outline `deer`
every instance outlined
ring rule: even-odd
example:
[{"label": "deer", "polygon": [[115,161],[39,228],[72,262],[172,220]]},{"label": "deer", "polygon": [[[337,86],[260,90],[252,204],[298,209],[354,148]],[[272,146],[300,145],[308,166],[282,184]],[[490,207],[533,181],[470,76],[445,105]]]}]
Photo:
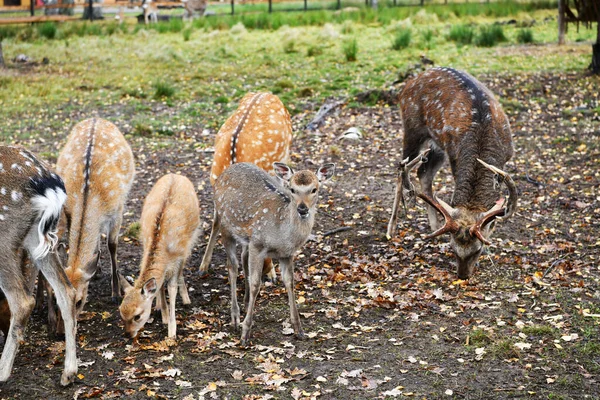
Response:
[{"label": "deer", "polygon": [[238,330],[240,325],[240,313],[237,297],[237,272],[239,267],[236,255],[236,243],[240,243],[248,249],[247,262],[243,262],[245,277],[245,288],[244,301],[246,313],[242,326],[241,346],[246,346],[249,341],[254,312],[255,302],[259,293],[264,260],[268,257],[279,259],[282,279],[288,295],[291,323],[297,338],[301,339],[305,337],[298,314],[293,283],[293,256],[304,244],[310,235],[314,224],[320,185],[329,180],[335,172],[335,164],[326,164],[320,167],[316,173],[306,170],[294,172],[292,168],[283,163],[276,162],[272,165],[278,178],[272,176],[254,164],[248,163],[236,163],[224,171],[216,180],[214,197],[215,209],[215,229],[221,232],[223,244],[226,252],[231,294],[231,322],[233,329]]},{"label": "deer", "polygon": [[135,168],[132,151],[119,129],[111,122],[98,118],[91,118],[78,123],[73,128],[57,161],[57,171],[64,180],[68,195],[64,209],[66,229],[68,233],[68,257],[66,273],[76,290],[76,306],[77,316],[81,313],[87,300],[89,282],[98,270],[101,234],[107,234],[107,245],[111,261],[111,285],[113,302],[117,302],[120,295],[117,260],[118,237],[124,208],[134,178]]},{"label": "deer", "polygon": [[[489,245],[496,222],[504,222],[512,216],[517,208],[518,194],[513,180],[502,168],[514,153],[509,122],[499,103],[487,87],[467,73],[456,69],[440,67],[430,69],[407,82],[399,96],[400,106],[404,128],[403,149],[403,160],[400,164],[392,212],[387,231],[387,237],[391,238],[395,234],[397,217],[401,203],[406,208],[405,197],[412,199],[415,195],[425,201],[430,226],[433,232],[425,237],[429,239],[450,233],[450,245],[457,260],[457,274],[460,279],[467,279],[471,277],[485,245]],[[432,183],[435,175],[447,157],[449,161],[455,185],[451,201],[447,203],[433,194]],[[420,188],[416,188],[410,183],[409,171],[416,167]],[[500,186],[504,182],[509,192],[508,199],[501,197]],[[436,213],[443,215],[444,224],[440,225]]]},{"label": "deer", "polygon": [[[57,242],[57,225],[67,198],[66,189],[63,180],[43,162],[26,149],[20,147],[0,146],[0,229],[2,233],[0,244],[0,290],[6,299],[10,321],[0,362],[0,382],[4,382],[9,378],[19,345],[23,338],[24,330],[35,303],[33,287],[38,270],[42,273],[53,289],[64,321],[66,346],[64,369],[60,381],[63,387],[72,383],[77,373],[76,340],[75,292],[54,249]],[[31,262],[25,263],[22,253],[26,253]]]},{"label": "deer", "polygon": [[[210,181],[213,186],[220,174],[233,164],[239,162],[249,162],[255,164],[266,171],[272,170],[273,162],[288,162],[292,137],[292,127],[290,115],[281,101],[277,96],[267,92],[247,93],[242,99],[236,112],[228,118],[216,135],[215,144],[215,152],[210,174]],[[200,275],[205,276],[208,270],[218,233],[215,227],[214,217],[210,236],[200,268]],[[264,268],[264,274],[275,282],[276,276],[271,259],[266,258]],[[247,261],[247,251],[243,248],[242,259]]]},{"label": "deer", "polygon": [[[139,276],[132,286],[125,278],[120,277],[125,294],[119,309],[125,328],[126,334],[135,340],[150,317],[152,302],[156,298],[162,313],[163,323],[168,322],[168,337],[176,338],[176,323],[175,306],[178,289],[184,304],[191,304],[183,276],[183,269],[197,240],[200,229],[199,203],[193,185],[190,180],[180,175],[168,174],[159,179],[145,200],[141,217],[141,238],[144,250]],[[168,289],[169,298],[168,311],[164,287]]]},{"label": "deer", "polygon": [[184,19],[193,19],[196,12],[201,18],[203,16],[206,10],[208,4],[208,0],[181,0],[183,4],[185,10]]}]

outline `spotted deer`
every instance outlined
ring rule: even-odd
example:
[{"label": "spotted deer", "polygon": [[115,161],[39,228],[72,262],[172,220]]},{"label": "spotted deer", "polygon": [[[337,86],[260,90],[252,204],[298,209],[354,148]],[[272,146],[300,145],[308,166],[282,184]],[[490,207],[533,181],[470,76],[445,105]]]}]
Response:
[{"label": "spotted deer", "polygon": [[[192,183],[185,177],[173,174],[168,174],[159,179],[145,200],[141,217],[141,238],[144,250],[138,278],[132,286],[123,278],[121,279],[125,294],[119,310],[125,326],[125,331],[130,337],[135,338],[148,320],[150,315],[153,301],[159,291],[158,303],[162,312],[163,322],[168,321],[168,336],[174,338],[176,334],[175,302],[178,289],[184,304],[191,304],[183,276],[183,269],[198,237],[200,220],[199,213],[199,203]],[[169,295],[169,310],[165,297],[165,285]]]},{"label": "spotted deer", "polygon": [[[511,177],[501,169],[512,156],[513,147],[509,122],[499,103],[485,86],[467,73],[450,68],[431,68],[407,83],[399,97],[404,127],[403,152],[404,160],[400,166],[393,208],[386,235],[391,238],[395,232],[397,215],[400,203],[404,204],[405,192],[411,196],[414,192],[407,172],[419,165],[417,173],[420,183],[417,195],[427,203],[428,218],[433,233],[426,237],[431,238],[450,232],[450,244],[458,262],[458,276],[462,279],[469,278],[473,274],[477,261],[493,230],[496,221],[504,221],[514,214],[517,204],[517,190]],[[455,183],[454,191],[450,204],[434,196],[431,183],[447,156]],[[506,183],[509,193],[508,199],[500,198],[499,184]],[[442,214],[445,221],[440,228],[436,213]]]},{"label": "spotted deer", "polygon": [[117,270],[117,244],[124,206],[134,178],[134,161],[132,151],[120,131],[114,124],[99,118],[91,118],[78,123],[73,129],[57,161],[57,171],[63,177],[68,195],[65,208],[66,228],[68,235],[68,260],[66,273],[76,290],[76,302],[77,316],[82,311],[87,299],[89,282],[98,269],[101,234],[107,234],[107,244],[111,260],[111,284],[113,301],[117,300],[120,294]]},{"label": "spotted deer", "polygon": [[[18,348],[35,302],[32,292],[37,270],[43,274],[54,290],[60,311],[64,319],[66,344],[65,353],[65,365],[61,380],[61,385],[68,385],[73,381],[77,371],[76,342],[75,291],[68,279],[54,250],[57,241],[56,230],[63,206],[67,197],[63,181],[42,162],[24,148],[0,146],[0,229],[2,236],[0,243],[0,289],[6,298],[10,314],[10,323],[0,361],[0,381],[5,381],[9,378]],[[22,248],[27,254],[32,263],[24,263]]]},{"label": "spotted deer", "polygon": [[[229,117],[217,134],[215,145],[215,153],[210,176],[210,181],[213,186],[219,175],[231,165],[238,162],[249,162],[266,171],[270,171],[274,162],[287,162],[289,158],[292,135],[292,128],[290,116],[284,105],[277,96],[266,92],[246,94],[235,113]],[[213,224],[209,240],[200,269],[200,275],[206,275],[209,266],[217,236],[213,217]],[[275,272],[270,258],[266,258],[263,272],[273,280],[275,279]],[[243,259],[247,259],[247,251],[243,249]]]},{"label": "spotted deer", "polygon": [[246,345],[249,341],[256,299],[260,289],[263,264],[266,257],[277,258],[280,264],[282,280],[287,291],[292,325],[298,338],[304,338],[295,300],[293,280],[293,256],[307,240],[312,230],[314,223],[320,185],[332,177],[335,169],[335,164],[326,164],[318,169],[317,174],[307,170],[296,172],[283,163],[274,163],[275,173],[286,185],[252,163],[239,163],[231,166],[220,175],[215,184],[215,230],[221,232],[223,243],[226,251],[232,300],[231,305],[231,322],[234,329],[238,329],[240,322],[240,312],[236,295],[238,263],[236,255],[236,241],[247,248],[248,256],[247,262],[243,262],[245,277],[245,292],[244,299],[246,314],[242,327],[241,345]]}]

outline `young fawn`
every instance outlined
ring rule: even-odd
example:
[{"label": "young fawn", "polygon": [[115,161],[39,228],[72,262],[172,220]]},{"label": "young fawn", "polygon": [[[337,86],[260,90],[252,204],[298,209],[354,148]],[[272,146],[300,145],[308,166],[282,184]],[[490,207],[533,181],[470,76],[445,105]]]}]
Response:
[{"label": "young fawn", "polygon": [[[403,154],[404,160],[400,166],[393,209],[387,232],[388,237],[393,236],[396,228],[396,220],[400,202],[404,204],[404,192],[413,195],[413,188],[409,179],[409,170],[420,164],[417,173],[420,183],[417,195],[427,203],[428,217],[433,233],[426,237],[431,238],[450,232],[450,244],[458,261],[458,276],[462,279],[469,278],[473,273],[478,259],[493,230],[496,221],[505,221],[514,213],[517,206],[517,190],[511,177],[500,169],[512,157],[513,147],[509,122],[499,103],[485,86],[467,73],[449,68],[432,68],[407,83],[399,97],[404,127]],[[447,156],[449,160],[455,183],[455,188],[450,204],[439,199],[432,193],[432,180]],[[508,200],[500,199],[499,185],[504,182],[509,190]],[[437,218],[436,211],[444,215],[445,223],[440,227]]]},{"label": "young fawn", "polygon": [[[23,332],[35,303],[32,293],[34,281],[38,270],[43,274],[53,288],[65,325],[66,348],[65,353],[65,366],[61,379],[61,384],[66,385],[72,382],[77,372],[76,343],[75,291],[70,283],[54,250],[57,240],[56,232],[58,220],[67,197],[63,180],[27,150],[14,147],[0,146],[0,229],[2,236],[0,243],[0,289],[6,298],[11,315],[10,324],[0,362],[0,381],[5,381],[9,378],[19,344],[23,339]],[[22,255],[23,248],[32,262],[26,264]]]},{"label": "young fawn", "polygon": [[231,318],[234,329],[238,329],[240,322],[240,312],[237,300],[236,287],[238,264],[236,253],[236,242],[248,248],[247,257],[242,260],[246,285],[244,299],[246,314],[242,327],[241,345],[246,345],[250,337],[255,302],[259,292],[264,261],[266,257],[277,258],[280,263],[282,279],[288,295],[292,326],[299,339],[304,337],[296,305],[293,282],[293,256],[307,240],[313,228],[320,185],[334,175],[335,164],[326,164],[319,168],[316,174],[307,170],[296,172],[283,163],[274,163],[277,176],[286,182],[285,186],[277,179],[255,165],[246,162],[233,165],[220,175],[215,184],[215,230],[220,230],[227,257],[232,300],[231,307]]},{"label": "young fawn", "polygon": [[[292,137],[292,128],[290,116],[285,107],[278,97],[270,93],[263,92],[261,93],[249,93],[241,100],[240,105],[234,114],[228,118],[216,136],[215,153],[210,176],[211,185],[213,185],[220,174],[231,165],[238,162],[247,162],[255,164],[265,171],[270,171],[274,162],[288,162]],[[213,220],[213,224],[210,237],[200,269],[200,275],[206,275],[210,262],[218,234]],[[264,265],[264,273],[274,280],[275,272],[272,268],[271,260],[267,258]]]},{"label": "young fawn", "polygon": [[[139,276],[134,285],[130,285],[123,277],[121,280],[125,295],[119,310],[125,325],[125,331],[131,338],[136,338],[150,316],[153,301],[160,289],[159,298],[156,303],[160,305],[164,324],[168,319],[168,337],[176,337],[176,326],[175,305],[178,288],[184,304],[191,304],[183,276],[183,269],[197,239],[200,221],[198,200],[192,183],[186,178],[180,175],[168,174],[159,179],[145,200],[141,217],[141,238],[144,250]],[[167,310],[164,287],[166,284],[169,296],[169,309]]]},{"label": "young fawn", "polygon": [[76,290],[76,300],[77,316],[81,312],[86,302],[89,283],[93,275],[97,272],[100,253],[100,241],[102,233],[107,233],[107,244],[111,259],[111,281],[113,302],[120,296],[116,256],[119,230],[121,226],[123,210],[134,176],[134,163],[132,151],[119,130],[114,124],[99,118],[83,120],[74,127],[58,159],[57,170],[64,180],[68,195],[65,208],[69,252],[66,273]]}]

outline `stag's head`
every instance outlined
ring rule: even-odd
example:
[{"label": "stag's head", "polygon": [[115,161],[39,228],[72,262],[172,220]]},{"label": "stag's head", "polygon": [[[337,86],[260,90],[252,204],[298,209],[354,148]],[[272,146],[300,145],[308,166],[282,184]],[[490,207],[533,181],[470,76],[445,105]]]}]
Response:
[{"label": "stag's head", "polygon": [[432,198],[423,193],[417,193],[418,196],[444,216],[445,225],[426,237],[429,239],[446,233],[450,233],[450,245],[457,259],[457,273],[460,279],[467,279],[472,276],[479,257],[483,251],[484,245],[490,245],[489,239],[497,221],[508,219],[515,211],[517,203],[517,190],[512,178],[505,172],[478,159],[483,166],[489,169],[506,184],[509,191],[508,200],[501,199],[490,209],[483,212],[465,207],[453,207],[435,196]]}]

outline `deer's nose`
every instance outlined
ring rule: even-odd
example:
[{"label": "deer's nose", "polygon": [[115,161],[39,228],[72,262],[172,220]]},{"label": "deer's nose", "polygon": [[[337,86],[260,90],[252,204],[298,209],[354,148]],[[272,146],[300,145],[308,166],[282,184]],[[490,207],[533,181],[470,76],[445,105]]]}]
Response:
[{"label": "deer's nose", "polygon": [[309,212],[309,209],[305,203],[300,203],[300,204],[297,208],[297,210],[301,217],[305,217],[308,216]]}]

